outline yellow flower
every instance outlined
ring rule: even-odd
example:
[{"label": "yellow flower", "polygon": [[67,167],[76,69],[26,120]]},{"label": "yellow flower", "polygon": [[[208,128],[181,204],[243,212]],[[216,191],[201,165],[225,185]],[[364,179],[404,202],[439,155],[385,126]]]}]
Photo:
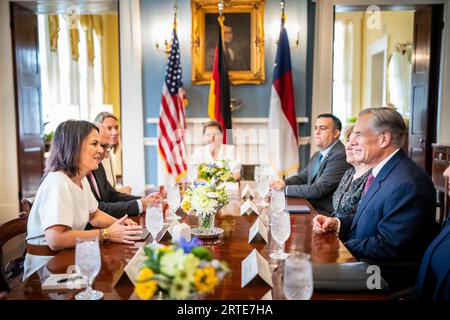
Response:
[{"label": "yellow flower", "polygon": [[173,249],[168,246],[163,246],[159,248],[159,251],[164,252],[171,252],[172,250]]},{"label": "yellow flower", "polygon": [[146,268],[141,269],[141,270],[138,277],[136,286],[135,287],[135,292],[141,300],[142,299],[147,300],[149,299],[153,296],[157,289],[157,283],[156,281],[151,279],[151,278],[154,274],[152,270],[151,269],[146,267]]},{"label": "yellow flower", "polygon": [[213,267],[209,266],[202,269],[197,269],[194,274],[195,278],[195,282],[194,282],[196,287],[199,292],[206,292],[210,291],[215,287],[218,282],[218,278],[216,275],[215,270]]},{"label": "yellow flower", "polygon": [[182,202],[182,209],[186,212],[188,212],[190,210],[191,206],[190,202],[189,200],[185,198],[185,201]]}]

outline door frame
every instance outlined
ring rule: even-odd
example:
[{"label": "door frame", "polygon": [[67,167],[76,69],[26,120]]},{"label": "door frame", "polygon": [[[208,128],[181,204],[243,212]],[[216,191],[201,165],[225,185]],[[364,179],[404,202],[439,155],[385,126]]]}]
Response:
[{"label": "door frame", "polygon": [[[321,113],[328,113],[332,112],[332,102],[333,50],[334,18],[334,8],[336,5],[351,6],[369,6],[374,4],[375,1],[379,6],[400,5],[420,5],[443,4],[444,8],[443,18],[444,24],[444,28],[442,34],[442,39],[440,69],[440,78],[438,112],[438,119],[439,129],[437,133],[437,142],[442,143],[450,143],[450,136],[444,129],[445,119],[450,119],[450,92],[444,89],[450,85],[450,2],[443,0],[373,0],[314,0],[316,7],[316,20],[314,40],[313,90],[312,97],[312,112],[311,119],[314,119]],[[311,154],[318,150],[311,141]],[[313,120],[311,130],[313,130],[314,120]]]},{"label": "door frame", "polygon": [[[371,102],[372,100],[372,93],[373,85],[372,81],[373,77],[372,76],[373,72],[372,63],[375,56],[381,53],[383,54],[383,75],[387,74],[386,73],[387,65],[387,57],[388,39],[387,35],[372,43],[368,46],[367,59],[368,72],[367,73],[367,79],[366,79],[368,86],[369,90],[367,92],[366,101]],[[386,105],[386,77],[383,78],[382,93],[382,105]]]}]

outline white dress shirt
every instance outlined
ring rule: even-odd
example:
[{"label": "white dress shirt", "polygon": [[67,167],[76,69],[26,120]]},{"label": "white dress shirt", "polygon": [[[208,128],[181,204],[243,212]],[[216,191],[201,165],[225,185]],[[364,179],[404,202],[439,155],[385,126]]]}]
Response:
[{"label": "white dress shirt", "polygon": [[[218,160],[229,160],[229,167],[232,172],[239,172],[241,168],[241,159],[238,153],[236,148],[232,145],[222,144],[217,154],[216,159],[213,159],[210,149],[209,145],[202,146],[195,149],[190,159],[189,164],[189,170],[196,170],[196,165],[203,163],[211,164]],[[191,176],[191,173],[188,175]]]}]

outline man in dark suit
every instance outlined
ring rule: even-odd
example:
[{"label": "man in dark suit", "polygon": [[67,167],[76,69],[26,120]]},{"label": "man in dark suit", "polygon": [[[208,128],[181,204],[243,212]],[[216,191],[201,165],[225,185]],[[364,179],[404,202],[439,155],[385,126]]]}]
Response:
[{"label": "man in dark suit", "polygon": [[119,192],[108,182],[104,168],[101,162],[110,149],[109,140],[109,134],[104,125],[100,124],[96,124],[100,131],[100,143],[103,149],[98,169],[91,172],[87,177],[93,193],[99,203],[99,209],[117,218],[119,218],[127,214],[131,216],[144,212],[147,205],[161,200],[159,192],[152,193],[145,197],[139,197]]},{"label": "man in dark suit", "polygon": [[244,45],[245,43],[234,38],[233,28],[230,26],[224,25],[223,29],[224,41],[223,39],[224,47],[224,51],[226,55],[228,67],[230,71],[245,70],[251,70],[250,61],[250,47],[245,48]]},{"label": "man in dark suit", "polygon": [[[423,257],[416,285],[417,298],[440,300],[450,300],[450,213],[448,213],[447,219],[442,229],[437,237],[435,238],[427,249]],[[449,178],[448,183],[450,188],[450,166],[444,171],[444,177]]]},{"label": "man in dark suit", "polygon": [[339,140],[340,134],[342,127],[340,120],[332,114],[322,114],[317,117],[314,129],[314,141],[316,146],[319,150],[312,157],[307,166],[296,175],[289,178],[284,181],[280,180],[271,181],[271,188],[279,189],[284,188],[286,196],[297,197],[302,197],[308,199],[316,209],[326,214],[333,212],[332,200],[332,196],[338,186],[343,175],[350,166],[346,161],[345,147]]},{"label": "man in dark suit", "polygon": [[[351,253],[358,258],[373,261],[395,263],[418,265],[426,248],[433,237],[435,204],[435,191],[433,183],[427,173],[404,154],[401,149],[407,132],[405,122],[399,113],[389,108],[369,108],[361,111],[350,138],[350,143],[354,150],[355,159],[372,167],[372,173],[368,178],[356,215],[339,218],[335,218],[318,215],[313,220],[313,231],[320,234],[332,231],[337,232],[339,236]],[[391,264],[390,275],[399,275],[396,265]],[[411,268],[412,274],[416,275],[417,269]]]}]

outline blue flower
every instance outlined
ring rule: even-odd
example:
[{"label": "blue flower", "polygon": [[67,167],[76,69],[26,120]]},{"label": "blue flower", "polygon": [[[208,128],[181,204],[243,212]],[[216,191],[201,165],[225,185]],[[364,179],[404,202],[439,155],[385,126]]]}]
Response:
[{"label": "blue flower", "polygon": [[206,181],[195,181],[194,183],[194,187],[196,187],[200,185],[201,186],[202,186],[206,185]]},{"label": "blue flower", "polygon": [[183,237],[181,237],[178,243],[178,246],[184,250],[184,253],[190,253],[192,249],[196,247],[201,245],[201,241],[196,237],[193,237],[189,242]]}]

